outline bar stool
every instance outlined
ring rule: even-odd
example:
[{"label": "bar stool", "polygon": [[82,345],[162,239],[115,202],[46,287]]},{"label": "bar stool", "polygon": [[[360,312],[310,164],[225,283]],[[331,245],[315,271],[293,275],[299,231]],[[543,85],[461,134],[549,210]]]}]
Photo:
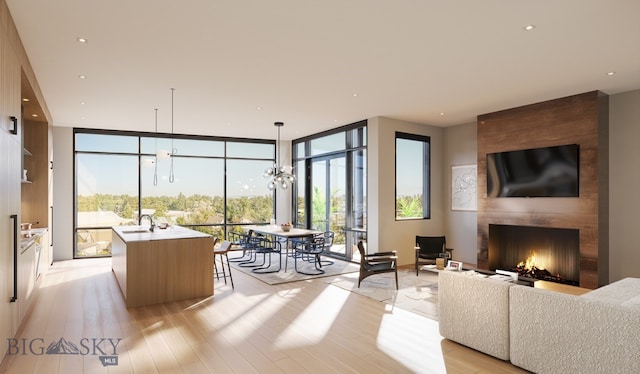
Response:
[{"label": "bar stool", "polygon": [[[234,290],[233,278],[232,280],[231,270],[229,262],[228,253],[231,247],[231,242],[224,240],[218,248],[214,248],[214,267],[216,274],[216,279],[219,279],[219,272],[217,268],[216,262],[216,258],[219,254],[223,276],[226,285],[227,283],[226,279],[228,276],[231,282],[232,288]],[[225,267],[225,263],[224,258],[226,258],[226,270]]]}]

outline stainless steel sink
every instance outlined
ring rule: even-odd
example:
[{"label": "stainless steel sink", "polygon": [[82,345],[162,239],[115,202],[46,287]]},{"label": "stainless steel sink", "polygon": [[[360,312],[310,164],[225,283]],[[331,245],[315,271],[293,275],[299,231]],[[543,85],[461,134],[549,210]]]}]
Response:
[{"label": "stainless steel sink", "polygon": [[132,230],[123,230],[122,233],[125,234],[142,233],[146,233],[151,232],[147,229],[136,229]]}]

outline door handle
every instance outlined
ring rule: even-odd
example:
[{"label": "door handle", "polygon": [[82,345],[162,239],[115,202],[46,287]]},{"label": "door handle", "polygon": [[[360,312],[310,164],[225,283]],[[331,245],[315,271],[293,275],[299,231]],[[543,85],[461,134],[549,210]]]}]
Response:
[{"label": "door handle", "polygon": [[12,121],[13,125],[13,129],[10,130],[10,133],[16,135],[18,134],[18,121],[17,117],[13,116],[10,116],[10,120]]},{"label": "door handle", "polygon": [[17,302],[17,286],[18,250],[17,226],[18,214],[14,214],[9,217],[13,220],[13,239],[14,237],[13,244],[13,295],[9,302]]},{"label": "door handle", "polygon": [[49,242],[49,246],[52,247],[53,247],[53,225],[54,207],[52,206],[50,206],[51,214],[51,218],[49,230],[49,238],[50,238]]}]

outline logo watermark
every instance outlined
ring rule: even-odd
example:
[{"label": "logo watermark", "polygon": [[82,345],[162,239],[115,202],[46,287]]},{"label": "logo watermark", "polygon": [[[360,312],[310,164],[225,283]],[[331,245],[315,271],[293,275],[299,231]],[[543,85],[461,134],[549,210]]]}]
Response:
[{"label": "logo watermark", "polygon": [[88,355],[97,356],[103,366],[118,366],[118,358],[117,347],[123,338],[82,338],[76,343],[61,337],[58,341],[53,341],[47,345],[43,338],[34,338],[30,339],[24,338],[20,339],[10,338],[7,339],[7,355],[79,355],[86,356]]}]

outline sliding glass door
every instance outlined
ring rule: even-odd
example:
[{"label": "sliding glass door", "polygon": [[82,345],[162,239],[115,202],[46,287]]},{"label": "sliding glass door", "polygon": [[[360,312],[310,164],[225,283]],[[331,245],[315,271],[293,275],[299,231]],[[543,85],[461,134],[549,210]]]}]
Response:
[{"label": "sliding glass door", "polygon": [[296,223],[299,227],[305,227],[322,231],[334,231],[335,239],[329,254],[348,260],[359,260],[355,246],[359,240],[366,241],[366,214],[367,210],[366,201],[366,123],[360,123],[319,135],[293,141],[294,159],[298,181],[294,194],[296,201],[294,215]]},{"label": "sliding glass door", "polygon": [[340,256],[344,256],[345,214],[347,190],[346,181],[346,158],[343,154],[339,156],[331,156],[313,160],[311,173],[312,187],[311,205],[312,207],[311,216],[312,228],[321,231],[333,231],[335,235],[334,245],[331,251]]}]

